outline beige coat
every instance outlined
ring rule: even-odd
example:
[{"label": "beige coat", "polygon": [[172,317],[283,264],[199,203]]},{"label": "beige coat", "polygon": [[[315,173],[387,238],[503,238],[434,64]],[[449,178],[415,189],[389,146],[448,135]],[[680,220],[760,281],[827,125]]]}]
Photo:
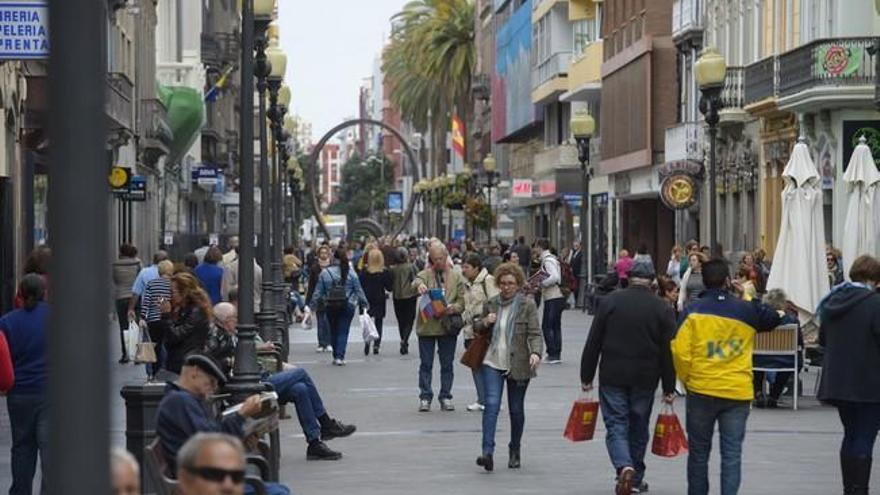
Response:
[{"label": "beige coat", "polygon": [[499,293],[493,276],[492,277],[484,267],[477,276],[473,282],[465,280],[466,288],[466,292],[464,293],[465,309],[462,314],[465,324],[462,332],[464,339],[471,339],[474,337],[473,328],[473,319],[482,316],[484,304]]},{"label": "beige coat", "polygon": [[[448,307],[459,313],[463,312],[465,306],[464,299],[465,285],[464,276],[454,270],[447,270],[445,284],[445,297]],[[438,337],[446,335],[439,319],[432,319],[424,322],[419,314],[417,316],[416,334],[420,337]],[[412,284],[413,289],[418,289],[419,285],[424,285],[430,289],[439,287],[433,271],[430,267],[418,273]]]}]

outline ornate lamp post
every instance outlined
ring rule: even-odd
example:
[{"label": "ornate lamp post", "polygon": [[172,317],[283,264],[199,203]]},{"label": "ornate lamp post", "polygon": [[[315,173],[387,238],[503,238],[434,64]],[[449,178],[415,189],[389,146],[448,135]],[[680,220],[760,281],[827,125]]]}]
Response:
[{"label": "ornate lamp post", "polygon": [[282,272],[282,242],[281,222],[282,218],[281,203],[281,154],[284,150],[284,138],[281,124],[290,98],[290,90],[282,91],[282,82],[286,70],[287,56],[278,43],[278,29],[273,25],[266,53],[271,69],[267,79],[270,103],[268,115],[270,122],[273,143],[271,168],[268,172],[269,180],[266,184],[266,189],[271,188],[271,207],[271,239],[270,256],[265,263],[270,266],[271,272],[266,272],[264,287],[268,284],[272,295],[268,307],[273,314],[275,325],[273,340],[281,342],[284,349],[288,347],[286,316],[286,306],[283,300],[284,286]]},{"label": "ornate lamp post", "polygon": [[492,244],[492,232],[494,221],[494,217],[492,207],[492,189],[497,184],[495,181],[497,177],[497,164],[492,152],[486,155],[483,161],[483,168],[487,178],[487,185],[488,191],[487,202],[490,212],[490,224],[488,230],[488,244]]},{"label": "ornate lamp post", "polygon": [[[275,9],[275,0],[244,0],[242,6],[241,106],[240,117],[241,134],[240,167],[240,217],[239,286],[238,341],[236,349],[233,376],[226,388],[240,398],[263,388],[260,384],[261,372],[257,359],[254,339],[257,328],[254,323],[254,225],[254,187],[253,144],[254,129],[253,108],[254,87],[253,78],[257,75],[260,92],[259,123],[265,121],[265,107],[263,96],[265,89],[265,79],[269,71],[264,51],[265,45],[265,32]],[[265,160],[266,142],[261,130],[261,161]],[[254,49],[258,52],[255,62]]]},{"label": "ornate lamp post", "polygon": [[592,173],[592,168],[590,162],[590,140],[595,130],[595,121],[586,109],[582,109],[573,115],[570,122],[570,128],[577,145],[578,153],[578,159],[581,165],[582,177],[582,197],[580,213],[580,233],[582,254],[579,281],[579,291],[580,301],[575,301],[581,305],[582,311],[586,311],[586,298],[587,288],[590,278],[592,247],[590,233],[591,207],[590,184]]},{"label": "ornate lamp post", "polygon": [[302,169],[295,154],[287,158],[286,167],[288,174],[288,179],[290,198],[290,223],[289,230],[291,238],[291,245],[298,246],[298,236],[299,224],[297,223],[298,205],[296,204],[299,191],[300,178],[302,177]]},{"label": "ornate lamp post", "polygon": [[298,243],[297,233],[298,229],[298,225],[295,221],[295,196],[294,177],[296,168],[299,168],[299,164],[296,158],[297,147],[296,134],[296,119],[288,113],[284,118],[284,122],[283,126],[284,130],[290,137],[288,141],[288,149],[291,155],[284,164],[288,171],[287,178],[287,191],[286,195],[287,199],[287,225],[285,232],[288,244],[296,247]]},{"label": "ornate lamp post", "polygon": [[724,58],[719,54],[715,48],[706,47],[694,66],[696,79],[702,93],[699,108],[705,119],[707,125],[710,140],[709,175],[709,206],[710,244],[712,256],[721,256],[718,252],[716,206],[717,197],[716,184],[716,149],[717,127],[719,120],[718,112],[722,107],[721,96],[727,68]]}]

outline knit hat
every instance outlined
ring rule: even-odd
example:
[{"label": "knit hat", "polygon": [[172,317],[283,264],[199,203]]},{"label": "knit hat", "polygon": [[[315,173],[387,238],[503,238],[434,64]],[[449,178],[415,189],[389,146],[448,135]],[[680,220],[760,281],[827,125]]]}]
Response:
[{"label": "knit hat", "polygon": [[636,260],[633,264],[628,273],[630,278],[637,278],[651,280],[655,278],[655,270],[653,264],[647,260]]}]

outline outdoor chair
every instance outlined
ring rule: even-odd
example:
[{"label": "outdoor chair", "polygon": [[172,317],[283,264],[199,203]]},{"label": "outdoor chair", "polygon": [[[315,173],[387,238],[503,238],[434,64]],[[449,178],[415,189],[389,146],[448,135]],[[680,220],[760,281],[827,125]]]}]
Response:
[{"label": "outdoor chair", "polygon": [[753,367],[754,371],[771,372],[793,372],[793,409],[797,411],[798,405],[800,371],[799,356],[801,351],[798,340],[798,326],[794,324],[780,326],[769,332],[757,333],[755,337],[753,356],[790,356],[792,360],[791,366],[775,366]]}]

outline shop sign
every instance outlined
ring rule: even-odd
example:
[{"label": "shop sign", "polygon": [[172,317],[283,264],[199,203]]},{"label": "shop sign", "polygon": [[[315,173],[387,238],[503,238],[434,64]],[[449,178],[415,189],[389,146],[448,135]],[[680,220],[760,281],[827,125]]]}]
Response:
[{"label": "shop sign", "polygon": [[563,196],[563,201],[569,204],[570,208],[578,210],[581,208],[582,200],[582,195],[578,193],[564,193]]},{"label": "shop sign", "polygon": [[686,209],[693,205],[696,201],[697,195],[697,183],[692,175],[685,173],[677,173],[666,177],[662,182],[660,189],[660,196],[663,203],[671,209],[676,210]]},{"label": "shop sign", "polygon": [[16,1],[0,1],[0,60],[48,59],[49,55],[49,34],[48,23],[49,19],[48,4],[44,1],[24,2],[20,0]]},{"label": "shop sign", "polygon": [[513,179],[512,192],[512,198],[533,198],[533,181],[530,179]]},{"label": "shop sign", "polygon": [[387,211],[390,213],[399,214],[403,214],[403,193],[398,191],[391,191],[387,193],[386,202]]},{"label": "shop sign", "polygon": [[556,194],[556,181],[552,179],[548,179],[539,181],[538,186],[538,196],[542,197],[551,195]]},{"label": "shop sign", "polygon": [[128,201],[141,202],[146,201],[147,181],[145,176],[132,176],[129,186],[128,191],[122,194],[121,198]]},{"label": "shop sign", "polygon": [[112,168],[108,180],[113,194],[120,195],[127,193],[129,190],[130,183],[132,178],[131,168],[117,166]]},{"label": "shop sign", "polygon": [[217,169],[210,167],[199,167],[192,170],[192,181],[198,185],[207,189],[211,190],[215,187],[219,180],[219,172]]}]

